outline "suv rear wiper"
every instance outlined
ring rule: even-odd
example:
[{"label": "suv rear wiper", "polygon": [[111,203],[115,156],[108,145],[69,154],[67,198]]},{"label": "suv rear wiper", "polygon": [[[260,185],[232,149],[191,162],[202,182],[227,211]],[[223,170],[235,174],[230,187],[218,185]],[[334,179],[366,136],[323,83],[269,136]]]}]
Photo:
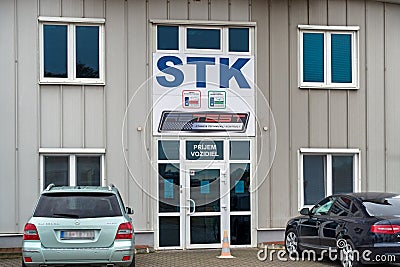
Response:
[{"label": "suv rear wiper", "polygon": [[80,216],[76,214],[60,213],[53,213],[53,216],[63,217],[70,218],[80,218]]}]

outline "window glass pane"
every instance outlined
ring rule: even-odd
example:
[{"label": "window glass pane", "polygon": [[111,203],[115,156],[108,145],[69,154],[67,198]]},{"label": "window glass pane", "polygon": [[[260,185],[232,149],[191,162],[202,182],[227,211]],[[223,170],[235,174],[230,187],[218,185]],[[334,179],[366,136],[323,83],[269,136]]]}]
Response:
[{"label": "window glass pane", "polygon": [[353,156],[332,156],[332,178],[333,188],[332,190],[334,194],[339,193],[344,193],[353,192]]},{"label": "window glass pane", "polygon": [[101,176],[101,168],[100,159],[102,159],[98,156],[94,156],[96,157],[91,156],[85,157],[80,156],[76,158],[76,177],[77,181],[76,184],[78,185],[93,186],[100,186]]},{"label": "window glass pane", "polygon": [[325,177],[326,169],[326,157],[322,155],[304,155],[303,159],[304,195],[304,205],[312,205],[316,203],[325,197],[325,187],[326,175]]},{"label": "window glass pane", "polygon": [[186,159],[189,160],[224,160],[223,141],[186,141]]},{"label": "window glass pane", "polygon": [[351,34],[331,34],[331,63],[332,79],[332,83],[352,83],[352,51]]},{"label": "window glass pane", "polygon": [[303,33],[303,82],[324,82],[324,33]]},{"label": "window glass pane", "polygon": [[333,197],[327,197],[321,201],[316,205],[315,205],[311,211],[312,214],[317,215],[327,215],[331,207],[335,200],[335,198]]},{"label": "window glass pane", "polygon": [[230,222],[231,240],[231,244],[234,245],[247,245],[251,244],[251,233],[250,229],[251,229],[250,215],[241,215],[237,216],[230,216]]},{"label": "window glass pane", "polygon": [[230,159],[233,160],[250,160],[250,141],[231,141],[230,144]]},{"label": "window glass pane", "polygon": [[220,237],[221,239],[220,232],[220,216],[191,216],[190,219],[190,224],[191,244],[206,244],[219,243],[221,242]]},{"label": "window glass pane", "polygon": [[250,164],[234,163],[236,164],[230,164],[230,205],[231,211],[250,211],[250,194],[249,190],[250,184]]},{"label": "window glass pane", "polygon": [[339,197],[341,198],[338,198],[332,207],[330,212],[332,216],[342,216],[344,217],[349,215],[350,213],[350,208],[352,203],[350,199],[343,197]]},{"label": "window glass pane", "polygon": [[99,26],[76,26],[76,78],[99,78]]},{"label": "window glass pane", "polygon": [[160,247],[179,246],[180,246],[180,217],[159,217],[159,243]]},{"label": "window glass pane", "polygon": [[180,212],[180,203],[179,205],[180,198],[180,194],[179,190],[180,186],[180,174],[179,165],[167,164],[158,164],[159,172],[159,212]]},{"label": "window glass pane", "polygon": [[219,50],[221,49],[220,38],[221,40],[220,34],[220,30],[218,29],[202,29],[188,28],[187,31],[187,48],[190,49],[214,49]]},{"label": "window glass pane", "polygon": [[178,50],[179,48],[178,42],[179,38],[178,30],[178,26],[166,26],[160,25],[158,26],[157,27],[157,49],[160,50]]},{"label": "window glass pane", "polygon": [[196,204],[195,208],[196,212],[220,212],[220,169],[190,169],[190,197]]},{"label": "window glass pane", "polygon": [[160,141],[162,140],[158,141],[158,159],[161,160],[179,160],[179,141]]},{"label": "window glass pane", "polygon": [[249,29],[247,28],[229,28],[229,51],[232,52],[249,52]]},{"label": "window glass pane", "polygon": [[44,59],[44,77],[48,77],[67,78],[67,25],[43,25]]},{"label": "window glass pane", "polygon": [[57,186],[65,186],[69,185],[69,157],[67,156],[45,156],[44,159],[44,183],[45,189],[49,184],[53,183]]}]

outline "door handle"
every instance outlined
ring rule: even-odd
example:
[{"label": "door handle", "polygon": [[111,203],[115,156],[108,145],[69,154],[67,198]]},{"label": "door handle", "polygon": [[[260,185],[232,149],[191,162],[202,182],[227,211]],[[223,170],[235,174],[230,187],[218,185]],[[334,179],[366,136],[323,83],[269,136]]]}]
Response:
[{"label": "door handle", "polygon": [[189,216],[194,214],[195,213],[195,209],[196,205],[194,200],[192,199],[188,199],[189,202],[193,203],[193,210],[194,211],[190,212],[191,206],[190,208],[190,203],[189,206],[189,213],[187,215]]}]

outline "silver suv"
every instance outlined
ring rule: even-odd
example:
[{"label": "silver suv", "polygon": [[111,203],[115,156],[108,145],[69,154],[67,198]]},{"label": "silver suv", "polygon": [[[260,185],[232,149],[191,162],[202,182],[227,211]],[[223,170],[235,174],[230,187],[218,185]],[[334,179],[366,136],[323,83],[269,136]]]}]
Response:
[{"label": "silver suv", "polygon": [[129,215],[134,213],[132,209],[124,206],[122,199],[117,189],[112,184],[108,187],[79,186],[75,187],[57,187],[50,185],[42,192],[32,216],[24,228],[23,246],[22,250],[23,254],[22,266],[35,266],[68,265],[73,264],[101,266],[135,266],[134,243],[135,245],[134,230],[132,220]]}]

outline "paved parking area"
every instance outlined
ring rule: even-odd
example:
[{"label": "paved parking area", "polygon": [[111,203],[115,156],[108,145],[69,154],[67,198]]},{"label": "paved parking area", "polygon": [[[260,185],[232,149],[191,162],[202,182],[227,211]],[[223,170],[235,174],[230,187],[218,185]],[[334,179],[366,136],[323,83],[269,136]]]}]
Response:
[{"label": "paved parking area", "polygon": [[[232,249],[231,254],[237,258],[231,259],[219,259],[216,257],[220,255],[220,250],[199,250],[177,251],[158,251],[154,253],[136,255],[136,266],[140,267],[144,266],[181,267],[189,267],[187,266],[200,267],[215,266],[225,267],[241,266],[239,267],[250,266],[268,266],[272,267],[277,266],[291,266],[296,265],[296,267],[323,266],[341,266],[337,263],[333,263],[328,261],[317,262],[303,261],[296,262],[290,261],[285,262],[277,260],[276,258],[272,261],[268,260],[264,261],[260,261],[257,256],[259,249],[251,248],[253,249]],[[0,267],[17,267],[21,266],[21,258],[16,258],[12,259],[0,259]]]}]

